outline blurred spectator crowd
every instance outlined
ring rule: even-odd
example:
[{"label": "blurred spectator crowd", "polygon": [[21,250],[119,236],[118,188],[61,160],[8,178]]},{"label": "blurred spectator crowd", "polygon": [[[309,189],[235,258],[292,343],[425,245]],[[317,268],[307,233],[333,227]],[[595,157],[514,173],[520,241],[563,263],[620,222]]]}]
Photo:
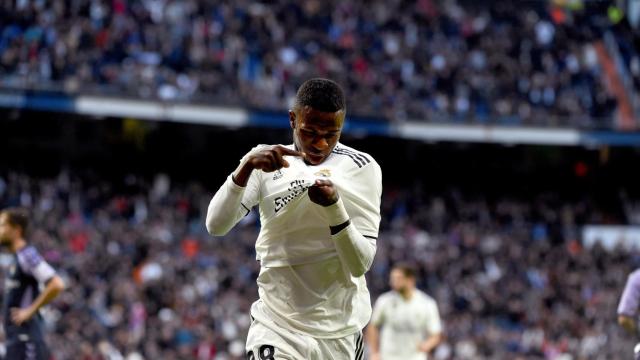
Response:
[{"label": "blurred spectator crowd", "polygon": [[[175,359],[221,360],[244,359],[244,342],[249,323],[249,305],[258,297],[255,282],[259,268],[253,248],[259,224],[254,210],[227,237],[211,238],[204,229],[204,217],[212,191],[196,184],[175,185],[163,174],[150,181],[133,176],[114,182],[91,177],[81,179],[63,172],[57,178],[43,179],[12,173],[0,178],[0,208],[19,205],[31,209],[33,222],[29,238],[69,284],[68,289],[45,312],[48,340],[58,360]],[[507,199],[489,200],[452,191],[440,196],[425,195],[418,189],[386,187],[383,202],[383,218],[375,263],[367,276],[373,299],[386,290],[389,268],[395,261],[409,261],[419,267],[418,285],[437,299],[445,326],[446,341],[437,349],[433,359],[609,359],[630,357],[633,343],[616,325],[616,306],[628,273],[640,263],[636,253],[617,250],[610,252],[600,247],[584,248],[580,241],[580,224],[591,223],[625,222],[599,210],[589,200],[570,202],[546,193],[529,202]],[[0,265],[6,267],[11,256],[0,255]]]},{"label": "blurred spectator crowd", "polygon": [[[59,89],[74,93],[100,93],[166,100],[229,104],[280,110],[288,108],[298,85],[311,76],[331,77],[347,87],[349,113],[402,121],[406,119],[461,122],[598,127],[609,126],[618,102],[606,90],[595,44],[611,24],[606,12],[607,1],[589,2],[600,6],[593,12],[584,5],[574,9],[553,8],[545,1],[402,1],[398,0],[350,1],[279,1],[109,0],[11,0],[0,4],[0,81],[4,87]],[[640,60],[632,42],[625,42],[624,53],[630,76],[640,80]]]}]

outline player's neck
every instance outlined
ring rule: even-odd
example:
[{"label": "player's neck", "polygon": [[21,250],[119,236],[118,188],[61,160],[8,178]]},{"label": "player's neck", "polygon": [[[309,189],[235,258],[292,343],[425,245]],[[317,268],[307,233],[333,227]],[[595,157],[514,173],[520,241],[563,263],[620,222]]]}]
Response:
[{"label": "player's neck", "polygon": [[23,239],[25,238],[20,237],[12,242],[10,246],[10,250],[12,253],[16,253],[22,249],[27,245],[25,240]]},{"label": "player's neck", "polygon": [[399,291],[399,293],[404,300],[411,300],[414,294],[414,288],[407,288],[402,291]]}]

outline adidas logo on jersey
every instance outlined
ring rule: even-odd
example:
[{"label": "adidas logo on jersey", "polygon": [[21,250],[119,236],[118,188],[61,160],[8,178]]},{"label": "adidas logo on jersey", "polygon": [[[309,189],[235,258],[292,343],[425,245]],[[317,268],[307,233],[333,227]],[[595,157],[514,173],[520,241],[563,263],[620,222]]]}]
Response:
[{"label": "adidas logo on jersey", "polygon": [[283,177],[283,175],[280,169],[279,169],[277,170],[276,170],[272,179],[274,180],[274,181],[279,179]]}]

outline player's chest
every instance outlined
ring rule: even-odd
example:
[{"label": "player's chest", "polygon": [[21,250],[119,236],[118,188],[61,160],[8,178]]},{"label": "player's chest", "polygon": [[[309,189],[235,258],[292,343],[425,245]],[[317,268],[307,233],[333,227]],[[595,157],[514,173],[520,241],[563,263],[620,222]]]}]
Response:
[{"label": "player's chest", "polygon": [[415,304],[407,304],[399,301],[395,304],[392,303],[388,310],[386,315],[389,320],[389,325],[390,325],[397,330],[414,331],[420,328],[425,321],[425,317],[426,315],[419,307],[413,306]]},{"label": "player's chest", "polygon": [[4,284],[4,288],[5,292],[9,292],[15,290],[19,288],[28,282],[29,278],[23,273],[17,264],[17,262],[13,262],[4,269],[5,273]]},{"label": "player's chest", "polygon": [[281,204],[288,203],[303,196],[309,187],[313,185],[317,179],[321,179],[330,180],[337,189],[339,190],[345,186],[348,180],[338,166],[329,165],[331,164],[316,166],[307,166],[303,164],[294,163],[288,168],[283,168],[274,172],[268,173],[264,173],[262,177],[261,190],[262,200],[273,201],[277,198]]}]

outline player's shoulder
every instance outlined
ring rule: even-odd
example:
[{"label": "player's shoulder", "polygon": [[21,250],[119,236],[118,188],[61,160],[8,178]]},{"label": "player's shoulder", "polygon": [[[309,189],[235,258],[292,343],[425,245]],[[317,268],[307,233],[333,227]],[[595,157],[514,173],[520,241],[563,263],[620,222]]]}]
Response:
[{"label": "player's shoulder", "polygon": [[332,154],[343,158],[351,163],[358,168],[375,168],[380,169],[379,165],[376,161],[373,156],[363,151],[357,150],[349,146],[345,145],[341,143],[337,143],[332,152]]},{"label": "player's shoulder", "polygon": [[640,267],[629,274],[629,279],[631,279],[635,281],[640,281]]},{"label": "player's shoulder", "polygon": [[338,142],[332,151],[333,153],[340,154],[357,156],[364,160],[368,163],[376,163],[373,156],[363,151],[358,150],[342,143]]},{"label": "player's shoulder", "polygon": [[[254,151],[258,151],[263,149],[266,148],[273,146],[273,144],[257,144],[251,149],[252,153]],[[290,147],[287,145],[283,145],[281,146]]]},{"label": "player's shoulder", "polygon": [[293,150],[295,150],[295,145],[294,143],[284,144],[279,143],[277,144],[264,144],[262,143],[255,146],[254,145],[254,149],[258,149],[262,148],[278,146],[284,147]]},{"label": "player's shoulder", "polygon": [[389,292],[382,293],[378,298],[376,302],[382,305],[388,303],[394,299],[395,297],[396,299],[396,293],[393,291],[387,291]]},{"label": "player's shoulder", "polygon": [[416,295],[422,302],[430,304],[435,304],[436,302],[436,300],[431,296],[422,290],[416,289],[415,292]]},{"label": "player's shoulder", "polygon": [[31,268],[36,266],[42,261],[42,257],[36,248],[32,245],[28,245],[22,249],[17,252],[18,259],[21,265]]},{"label": "player's shoulder", "polygon": [[28,257],[39,256],[39,253],[37,249],[32,245],[28,245],[18,251],[18,255],[25,257]]},{"label": "player's shoulder", "polygon": [[293,143],[289,144],[265,144],[261,143],[254,146],[251,150],[252,151],[261,150],[267,148],[273,147],[278,145],[289,149],[291,150],[295,150],[295,146]]}]

